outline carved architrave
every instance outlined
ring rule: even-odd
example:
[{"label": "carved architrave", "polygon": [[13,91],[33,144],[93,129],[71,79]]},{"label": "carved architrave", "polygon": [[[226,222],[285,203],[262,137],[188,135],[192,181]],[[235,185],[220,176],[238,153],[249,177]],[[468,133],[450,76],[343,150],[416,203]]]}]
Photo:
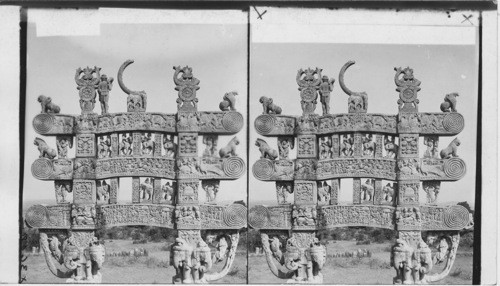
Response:
[{"label": "carved architrave", "polygon": [[73,182],[73,202],[76,204],[89,204],[96,203],[96,184],[94,180],[76,180],[76,178]]},{"label": "carved architrave", "polygon": [[75,120],[74,116],[69,115],[53,114],[45,113],[41,113],[34,117],[32,124],[35,131],[42,135],[54,135],[65,134],[72,135],[74,131],[73,130],[75,124]]},{"label": "carved architrave", "polygon": [[79,157],[95,157],[96,155],[96,151],[95,140],[96,142],[95,134],[77,134],[76,137],[76,156]]},{"label": "carved architrave", "polygon": [[364,226],[377,227],[389,229],[394,229],[395,226],[393,218],[394,212],[394,207],[388,206],[358,205],[338,205],[336,206],[333,205],[329,206],[322,206],[319,210],[320,222],[318,226],[323,229],[338,227],[353,226]]},{"label": "carved architrave", "polygon": [[98,124],[96,133],[102,133],[117,132],[121,131],[125,132],[144,131],[174,132],[176,131],[176,123],[175,114],[133,112],[129,113],[117,113],[98,116]]},{"label": "carved architrave", "polygon": [[402,157],[418,157],[419,155],[419,134],[400,134],[399,139],[399,156]]},{"label": "carved architrave", "polygon": [[317,157],[316,142],[316,136],[314,135],[301,135],[297,137],[298,143],[297,157],[300,158],[315,158]]},{"label": "carved architrave", "polygon": [[98,159],[96,165],[95,170],[96,178],[101,179],[116,177],[141,176],[152,176],[170,179],[174,179],[176,175],[175,172],[175,160],[171,158],[161,157],[118,157],[120,158]]},{"label": "carved architrave", "polygon": [[317,201],[317,186],[315,181],[303,181],[295,180],[293,189],[294,191],[294,203],[299,204],[315,204]]},{"label": "carved architrave", "polygon": [[317,176],[316,172],[317,170],[318,160],[314,159],[296,159],[295,162],[295,175],[294,179],[303,180],[316,180]]},{"label": "carved architrave", "polygon": [[178,192],[177,203],[180,204],[197,204],[199,199],[198,200],[198,195],[199,181],[197,180],[180,180],[182,181],[178,181]]},{"label": "carved architrave", "polygon": [[197,140],[198,134],[196,133],[180,133],[179,136],[179,151],[178,155],[181,156],[196,156],[198,147]]},{"label": "carved architrave", "polygon": [[97,130],[98,120],[99,116],[98,115],[93,113],[88,113],[90,114],[83,114],[75,117],[75,126],[74,131],[78,133],[95,133]]},{"label": "carved architrave", "polygon": [[138,225],[143,225],[174,228],[174,207],[167,205],[142,204],[138,205],[128,204],[116,204],[114,205],[106,205],[100,206],[99,219],[100,226],[112,227],[115,226]]},{"label": "carved architrave", "polygon": [[287,136],[294,135],[294,133],[296,122],[296,118],[292,116],[286,116],[271,114],[264,114],[259,116],[255,119],[254,124],[256,130],[260,135]]},{"label": "carved architrave", "polygon": [[69,229],[71,225],[71,204],[59,204],[61,205],[48,206],[38,205],[34,205],[29,208],[26,212],[25,216],[25,220],[28,226],[43,229]]},{"label": "carved architrave", "polygon": [[319,116],[315,114],[307,114],[309,115],[304,115],[299,117],[296,119],[295,134],[299,135],[300,134],[315,134],[318,132],[319,122]]},{"label": "carved architrave", "polygon": [[343,158],[326,160],[321,160],[317,162],[317,172],[316,170],[317,179],[322,180],[337,178],[361,177],[368,178],[377,178],[389,180],[395,180],[396,176],[396,162],[394,159],[358,158]]},{"label": "carved architrave", "polygon": [[420,131],[420,121],[421,121],[418,113],[415,113],[409,112],[407,113],[399,113],[398,116],[398,131],[401,133],[419,133]]},{"label": "carved architrave", "polygon": [[352,113],[350,114],[334,114],[320,117],[319,128],[319,133],[322,134],[338,132],[381,132],[391,134],[396,134],[397,116],[393,115],[357,113]]},{"label": "carved architrave", "polygon": [[398,185],[398,205],[415,205],[419,204],[419,194],[420,182],[418,181],[403,181],[405,182],[400,182]]}]

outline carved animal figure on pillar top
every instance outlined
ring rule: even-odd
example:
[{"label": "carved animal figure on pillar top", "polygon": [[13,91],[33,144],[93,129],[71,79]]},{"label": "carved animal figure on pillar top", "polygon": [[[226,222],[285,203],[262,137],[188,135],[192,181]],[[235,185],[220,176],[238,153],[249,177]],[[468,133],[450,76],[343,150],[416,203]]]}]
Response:
[{"label": "carved animal figure on pillar top", "polygon": [[259,158],[266,158],[271,160],[275,160],[278,156],[279,155],[278,152],[270,147],[265,140],[257,138],[255,144],[258,148],[259,146],[259,150],[261,153],[261,157]]},{"label": "carved animal figure on pillar top", "polygon": [[225,93],[224,97],[223,95],[223,101],[220,102],[219,107],[221,111],[230,111],[228,110],[234,111],[237,109],[235,108],[236,102],[236,95],[238,95],[239,94],[235,91],[233,91],[231,92]]},{"label": "carved animal figure on pillar top", "polygon": [[117,75],[119,85],[122,90],[128,95],[127,100],[127,112],[145,112],[147,105],[147,95],[145,91],[133,91],[127,88],[123,82],[123,73],[126,67],[135,62],[132,60],[128,60],[123,63],[118,72],[118,77]]},{"label": "carved animal figure on pillar top", "polygon": [[348,61],[341,69],[339,75],[339,83],[343,91],[349,95],[348,102],[348,113],[366,113],[368,108],[368,96],[366,92],[354,92],[347,88],[344,82],[344,75],[347,68],[356,63],[354,61]]},{"label": "carved animal figure on pillar top", "polygon": [[38,101],[41,105],[41,113],[52,113],[56,114],[60,112],[60,107],[52,102],[52,101],[51,97],[48,97],[44,95],[40,95],[39,97],[38,95]]},{"label": "carved animal figure on pillar top", "polygon": [[175,70],[173,78],[174,82],[176,85],[175,90],[179,91],[178,92],[178,96],[177,103],[179,111],[197,111],[197,107],[198,99],[195,92],[201,88],[197,85],[201,82],[193,76],[192,69],[191,67],[186,66],[182,68],[179,66],[174,66],[173,69]]},{"label": "carved animal figure on pillar top", "polygon": [[301,107],[303,111],[303,115],[315,113],[314,112],[316,108],[318,94],[318,90],[320,86],[322,77],[321,73],[323,69],[317,68],[314,70],[310,68],[304,70],[302,69],[298,70],[296,78],[297,83],[299,86],[300,95],[301,99]]},{"label": "carved animal figure on pillar top", "polygon": [[273,100],[274,99],[263,96],[261,97],[260,97],[259,101],[263,106],[263,114],[281,114],[282,112],[282,108],[277,105],[273,103]]},{"label": "carved animal figure on pillar top", "polygon": [[457,150],[461,143],[457,136],[445,149],[441,150],[440,155],[442,159],[448,159],[452,157],[458,157]]},{"label": "carved animal figure on pillar top", "polygon": [[219,150],[219,154],[221,158],[227,158],[233,156],[237,156],[236,151],[236,146],[240,143],[238,138],[235,135],[227,145]]},{"label": "carved animal figure on pillar top", "polygon": [[456,107],[457,101],[457,97],[460,95],[457,93],[449,93],[451,94],[447,94],[444,98],[444,101],[440,106],[441,111],[446,112],[457,112]]},{"label": "carved animal figure on pillar top", "polygon": [[57,155],[57,153],[55,149],[49,147],[46,142],[42,139],[38,137],[36,137],[34,141],[34,145],[37,146],[39,153],[40,151],[39,158],[43,158],[54,159]]}]

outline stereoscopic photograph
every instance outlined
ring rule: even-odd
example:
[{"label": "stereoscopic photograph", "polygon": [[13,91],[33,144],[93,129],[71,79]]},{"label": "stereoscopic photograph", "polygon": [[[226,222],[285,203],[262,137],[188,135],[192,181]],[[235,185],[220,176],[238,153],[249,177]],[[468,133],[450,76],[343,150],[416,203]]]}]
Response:
[{"label": "stereoscopic photograph", "polygon": [[[43,27],[42,18],[50,11],[28,10],[27,54],[26,140],[23,212],[28,243],[25,249],[28,253],[26,277],[28,283],[205,283],[213,281],[232,284],[246,283],[246,237],[247,193],[246,186],[247,40],[246,15],[240,12],[228,11],[209,12],[157,11],[141,11],[99,10],[102,21],[97,35],[38,35]],[[128,13],[131,20],[125,23],[120,13]],[[53,13],[56,23],[65,13]]]},{"label": "stereoscopic photograph", "polygon": [[336,285],[371,284],[440,284],[461,285],[487,282],[484,247],[485,196],[496,194],[496,188],[482,188],[493,161],[484,160],[484,119],[483,108],[491,96],[481,89],[488,80],[484,72],[484,24],[492,22],[479,11],[386,10],[289,8],[251,6],[241,10],[202,9],[22,9],[26,13],[24,69],[25,96],[20,102],[22,149],[19,257],[19,281],[34,284],[317,284]]},{"label": "stereoscopic photograph", "polygon": [[449,21],[445,14],[429,14],[429,18],[410,20],[412,13],[342,12],[320,13],[316,11],[272,10],[261,8],[258,12],[269,11],[264,18],[252,22],[250,77],[250,144],[249,227],[249,283],[373,284],[472,284],[473,222],[476,181],[476,143],[478,84],[478,58],[477,25],[460,25],[459,21]]}]

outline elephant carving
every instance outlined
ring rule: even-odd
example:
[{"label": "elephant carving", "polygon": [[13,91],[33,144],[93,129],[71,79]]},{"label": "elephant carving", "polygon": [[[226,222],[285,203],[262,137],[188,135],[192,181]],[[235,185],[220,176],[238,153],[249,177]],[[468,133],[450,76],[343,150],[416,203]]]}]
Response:
[{"label": "elephant carving", "polygon": [[211,257],[211,251],[208,245],[201,239],[198,243],[197,247],[194,252],[193,267],[193,277],[195,283],[207,283],[206,278],[205,280],[204,274],[210,270],[213,264]]},{"label": "elephant carving", "polygon": [[425,281],[425,275],[429,273],[432,269],[433,265],[432,256],[431,250],[425,242],[421,241],[418,245],[417,249],[413,255],[413,267],[412,269],[413,279],[416,284],[419,284]]},{"label": "elephant carving", "polygon": [[411,280],[411,260],[412,250],[409,245],[405,241],[401,239],[397,239],[396,244],[393,248],[391,258],[391,265],[395,268],[396,272],[396,276],[394,279],[394,284],[408,284]]},{"label": "elephant carving", "polygon": [[310,256],[310,265],[308,271],[308,281],[311,281],[315,283],[322,283],[323,277],[321,271],[326,261],[326,247],[320,244],[319,239],[315,238],[309,250]]},{"label": "elephant carving", "polygon": [[171,265],[176,269],[176,274],[173,278],[173,283],[177,282],[188,283],[192,283],[192,278],[190,274],[192,266],[191,256],[193,251],[192,249],[185,240],[180,238],[176,238],[175,242],[171,248],[171,259],[170,257]]}]

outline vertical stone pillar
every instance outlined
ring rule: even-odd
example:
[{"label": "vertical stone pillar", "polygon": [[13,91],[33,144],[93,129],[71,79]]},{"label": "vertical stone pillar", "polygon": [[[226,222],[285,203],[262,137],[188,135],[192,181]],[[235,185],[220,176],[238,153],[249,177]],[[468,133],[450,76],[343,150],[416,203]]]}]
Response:
[{"label": "vertical stone pillar", "polygon": [[162,147],[162,134],[160,133],[154,133],[154,147],[153,156],[156,157],[161,157]]},{"label": "vertical stone pillar", "polygon": [[336,205],[338,204],[338,200],[340,189],[340,179],[335,179],[331,180],[331,187],[330,201],[330,205]]},{"label": "vertical stone pillar", "polygon": [[353,178],[353,204],[361,204],[361,178]]},{"label": "vertical stone pillar", "polygon": [[362,157],[363,155],[363,149],[362,134],[360,133],[354,133],[353,156],[356,157]]},{"label": "vertical stone pillar", "polygon": [[142,154],[142,134],[138,132],[133,132],[132,135],[133,139],[132,144],[132,154],[134,157],[141,156]]},{"label": "vertical stone pillar", "polygon": [[109,203],[112,204],[116,204],[118,200],[119,188],[119,178],[111,178],[110,181],[110,190]]},{"label": "vertical stone pillar", "polygon": [[132,203],[140,203],[140,178],[138,177],[132,177]]},{"label": "vertical stone pillar", "polygon": [[[158,204],[161,203],[163,194],[161,183],[161,178],[154,178],[153,193],[153,199],[152,203],[154,204]],[[155,147],[156,149],[156,146]]]},{"label": "vertical stone pillar", "polygon": [[377,134],[375,138],[375,158],[382,158],[383,156],[384,143],[383,142],[384,135],[382,134]]},{"label": "vertical stone pillar", "polygon": [[332,158],[338,158],[340,155],[340,135],[338,134],[333,134],[332,137]]},{"label": "vertical stone pillar", "polygon": [[374,204],[377,205],[381,205],[383,202],[383,191],[382,180],[380,179],[375,179],[374,186]]},{"label": "vertical stone pillar", "polygon": [[113,133],[112,135],[111,133],[111,157],[118,157],[119,153],[119,142],[118,135],[117,133]]}]

